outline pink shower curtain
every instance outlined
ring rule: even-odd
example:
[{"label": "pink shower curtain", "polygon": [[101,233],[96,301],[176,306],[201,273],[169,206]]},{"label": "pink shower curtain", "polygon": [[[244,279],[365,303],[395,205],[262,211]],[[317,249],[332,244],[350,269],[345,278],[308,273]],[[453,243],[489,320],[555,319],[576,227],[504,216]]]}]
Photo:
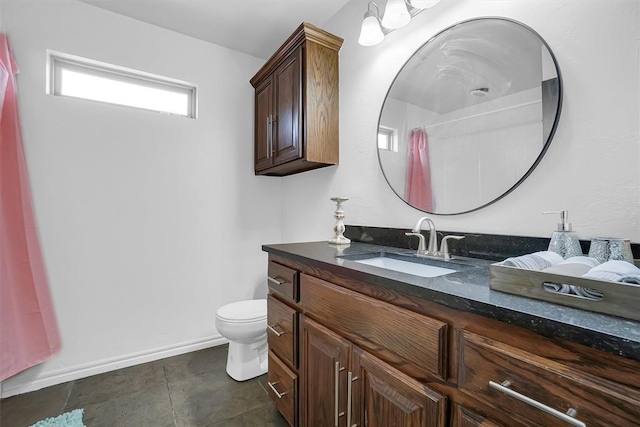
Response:
[{"label": "pink shower curtain", "polygon": [[431,183],[431,177],[428,140],[425,130],[412,130],[410,134],[409,152],[406,185],[406,201],[413,206],[422,210],[429,212],[433,212],[433,199]]},{"label": "pink shower curtain", "polygon": [[18,68],[11,54],[6,34],[0,32],[0,381],[47,359],[59,350],[61,346],[33,213],[32,200],[28,178],[18,115],[15,74],[19,73]]}]

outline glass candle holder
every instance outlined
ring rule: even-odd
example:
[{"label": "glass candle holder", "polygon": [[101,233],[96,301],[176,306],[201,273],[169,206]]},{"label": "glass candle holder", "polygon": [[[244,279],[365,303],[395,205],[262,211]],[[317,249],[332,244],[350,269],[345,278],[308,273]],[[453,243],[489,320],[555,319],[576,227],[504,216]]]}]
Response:
[{"label": "glass candle holder", "polygon": [[591,242],[588,256],[596,259],[602,263],[611,260],[623,260],[634,264],[633,256],[629,239],[617,238],[594,238]]}]

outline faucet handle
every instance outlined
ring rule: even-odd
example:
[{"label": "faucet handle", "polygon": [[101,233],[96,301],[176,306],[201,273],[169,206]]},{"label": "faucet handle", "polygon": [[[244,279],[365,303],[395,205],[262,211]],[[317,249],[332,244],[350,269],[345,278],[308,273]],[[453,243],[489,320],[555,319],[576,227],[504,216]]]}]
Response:
[{"label": "faucet handle", "polygon": [[448,235],[444,237],[443,238],[441,242],[441,252],[445,260],[447,260],[451,259],[451,257],[449,253],[448,245],[448,241],[449,239],[460,240],[465,238],[465,236],[453,235]]},{"label": "faucet handle", "polygon": [[424,254],[426,251],[426,246],[425,237],[420,233],[412,232],[408,232],[404,234],[407,236],[414,236],[418,237],[419,241],[418,250],[418,254]]}]

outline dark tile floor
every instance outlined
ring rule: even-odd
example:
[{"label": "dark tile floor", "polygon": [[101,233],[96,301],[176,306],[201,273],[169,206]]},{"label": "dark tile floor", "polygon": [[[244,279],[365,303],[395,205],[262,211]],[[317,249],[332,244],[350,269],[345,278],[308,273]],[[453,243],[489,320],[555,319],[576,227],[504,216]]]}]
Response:
[{"label": "dark tile floor", "polygon": [[25,427],[45,418],[53,417],[77,408],[84,408],[83,421],[87,427],[118,426],[145,427],[210,427],[287,426],[266,392],[266,375],[244,382],[236,382],[227,375],[225,369],[228,346],[224,345],[106,373],[7,398],[0,401],[0,427]]}]

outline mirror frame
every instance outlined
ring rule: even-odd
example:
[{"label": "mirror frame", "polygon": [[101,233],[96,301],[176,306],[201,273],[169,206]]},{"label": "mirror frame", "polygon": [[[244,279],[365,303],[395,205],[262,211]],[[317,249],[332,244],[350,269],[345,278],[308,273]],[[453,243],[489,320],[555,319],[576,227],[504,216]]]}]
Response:
[{"label": "mirror frame", "polygon": [[[495,203],[504,198],[518,187],[533,171],[538,165],[544,156],[555,134],[561,115],[563,100],[563,85],[561,71],[557,60],[549,45],[543,37],[537,32],[527,25],[513,19],[495,16],[488,16],[464,20],[449,26],[438,32],[417,48],[407,59],[397,72],[386,93],[379,114],[375,142],[377,156],[379,165],[386,182],[393,192],[405,203],[415,209],[434,215],[447,216],[460,215],[477,211]],[[458,26],[477,21],[488,21],[491,20],[507,21],[523,27],[537,37],[548,52],[556,69],[558,81],[558,100],[557,111],[547,139],[544,144],[538,156],[531,166],[518,181],[499,196],[480,206],[461,212],[445,213],[429,212],[412,205],[401,196],[391,184],[384,170],[378,146],[377,137],[380,127],[384,107],[392,88],[398,77],[410,60],[425,46],[444,33]]]}]

